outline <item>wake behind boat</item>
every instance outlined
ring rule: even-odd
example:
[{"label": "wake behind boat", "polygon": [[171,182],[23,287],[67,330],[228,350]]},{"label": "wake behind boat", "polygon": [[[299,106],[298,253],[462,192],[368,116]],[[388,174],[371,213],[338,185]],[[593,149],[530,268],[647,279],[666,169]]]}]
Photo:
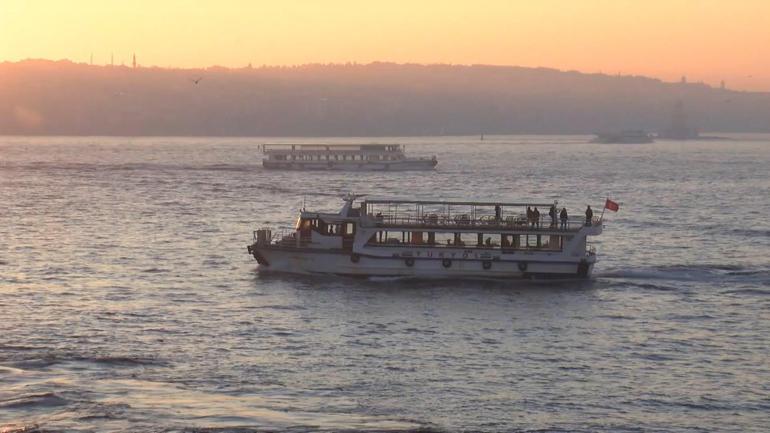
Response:
[{"label": "wake behind boat", "polygon": [[270,169],[301,170],[347,170],[351,171],[364,170],[402,171],[407,170],[431,170],[438,164],[435,154],[432,158],[416,157],[407,157],[403,145],[395,144],[264,144],[262,148],[265,156],[262,167]]},{"label": "wake behind boat", "polygon": [[[591,210],[585,220],[557,213],[556,202],[542,203],[472,202],[368,199],[355,206],[356,195],[348,195],[341,210],[335,214],[302,210],[293,232],[274,238],[271,229],[257,229],[247,251],[259,262],[259,271],[277,271],[305,274],[334,274],[338,275],[449,278],[561,279],[590,278],[597,257],[595,250],[588,241],[588,237],[602,234],[602,217],[594,218]],[[543,208],[544,217],[539,215],[539,208]],[[546,208],[554,211],[549,218]]]}]

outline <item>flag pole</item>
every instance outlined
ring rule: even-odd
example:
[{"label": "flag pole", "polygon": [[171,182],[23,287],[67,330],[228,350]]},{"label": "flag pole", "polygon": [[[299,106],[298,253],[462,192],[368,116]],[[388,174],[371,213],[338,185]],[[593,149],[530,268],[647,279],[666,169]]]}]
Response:
[{"label": "flag pole", "polygon": [[605,205],[603,207],[602,213],[601,213],[599,221],[601,223],[603,220],[603,216],[605,212],[607,207],[606,208],[608,198],[608,196],[605,200]]}]

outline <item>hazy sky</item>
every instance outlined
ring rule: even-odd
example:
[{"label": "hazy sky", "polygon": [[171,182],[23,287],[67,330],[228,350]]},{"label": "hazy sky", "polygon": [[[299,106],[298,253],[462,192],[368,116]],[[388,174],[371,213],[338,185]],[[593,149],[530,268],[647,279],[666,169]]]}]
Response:
[{"label": "hazy sky", "polygon": [[399,62],[539,66],[595,72],[647,75],[673,81],[686,74],[689,81],[703,81],[716,86],[723,78],[732,89],[770,90],[770,0],[478,0],[464,1],[442,0],[55,0],[0,0],[0,60],[14,61],[28,58],[69,59],[87,63],[92,53],[96,64],[109,63],[112,52],[116,63],[130,63],[134,51],[140,64],[184,67],[265,65],[386,61]]}]

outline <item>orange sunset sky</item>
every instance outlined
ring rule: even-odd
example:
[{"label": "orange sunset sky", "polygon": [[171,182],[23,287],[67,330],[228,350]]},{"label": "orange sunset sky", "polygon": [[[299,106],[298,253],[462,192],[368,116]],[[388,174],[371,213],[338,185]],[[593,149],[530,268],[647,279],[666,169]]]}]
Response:
[{"label": "orange sunset sky", "polygon": [[770,0],[636,0],[479,0],[471,1],[435,0],[387,1],[347,0],[0,0],[0,61],[16,61],[29,58],[66,59],[87,63],[92,54],[95,64],[108,64],[112,52],[116,63],[130,63],[133,52],[141,65],[184,67],[270,65],[388,61],[392,62],[514,65],[621,74],[645,75],[673,81],[685,74],[690,82],[703,81],[716,86],[723,79],[731,89],[770,91]]}]

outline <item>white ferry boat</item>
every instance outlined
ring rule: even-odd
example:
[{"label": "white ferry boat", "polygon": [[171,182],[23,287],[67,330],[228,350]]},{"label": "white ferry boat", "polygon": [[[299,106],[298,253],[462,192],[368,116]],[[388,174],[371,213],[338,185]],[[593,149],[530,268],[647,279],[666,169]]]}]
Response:
[{"label": "white ferry boat", "polygon": [[263,167],[270,169],[303,170],[382,170],[386,171],[427,170],[433,169],[438,163],[435,154],[432,158],[418,157],[406,157],[404,146],[397,144],[263,144],[262,149],[264,156]]},{"label": "white ferry boat", "polygon": [[[259,263],[258,270],[308,274],[332,274],[354,276],[378,276],[452,278],[574,279],[589,278],[597,258],[587,237],[602,234],[602,217],[553,219],[548,216],[550,207],[558,203],[529,203],[473,202],[367,199],[355,205],[356,196],[348,195],[341,210],[335,213],[314,212],[303,209],[292,232],[273,238],[272,229],[257,229],[248,251]],[[528,208],[546,216],[536,219],[524,212]]]},{"label": "white ferry boat", "polygon": [[616,133],[598,133],[595,138],[591,141],[592,143],[607,144],[645,144],[654,142],[654,136],[646,131],[640,130],[627,130]]}]

